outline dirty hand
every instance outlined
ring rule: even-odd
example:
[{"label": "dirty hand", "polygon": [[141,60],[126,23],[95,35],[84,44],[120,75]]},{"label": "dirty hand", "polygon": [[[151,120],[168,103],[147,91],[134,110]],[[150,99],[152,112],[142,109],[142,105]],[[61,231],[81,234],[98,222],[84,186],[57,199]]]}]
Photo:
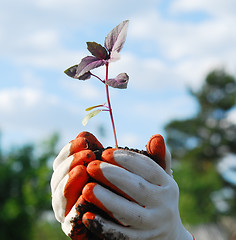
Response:
[{"label": "dirty hand", "polygon": [[102,155],[102,161],[95,160],[88,164],[87,171],[97,182],[88,183],[83,189],[82,194],[83,200],[93,204],[107,213],[111,218],[116,220],[116,222],[107,219],[96,213],[89,211],[83,214],[82,221],[87,228],[102,239],[149,240],[192,240],[193,236],[186,230],[182,224],[179,214],[178,204],[179,194],[178,186],[172,177],[170,166],[171,158],[161,135],[154,135],[150,140],[147,146],[147,150],[152,159],[141,154],[125,150],[109,149],[105,150]]},{"label": "dirty hand", "polygon": [[[123,150],[111,149],[105,151],[102,156],[105,162],[95,161],[96,157],[93,151],[104,148],[93,135],[87,132],[82,132],[72,141],[63,148],[54,162],[53,167],[54,171],[51,182],[52,194],[52,203],[56,218],[62,225],[63,231],[73,239],[83,240],[84,239],[118,239],[137,239],[183,239],[192,239],[188,233],[183,227],[179,218],[178,208],[177,204],[178,200],[178,188],[173,179],[166,174],[171,175],[170,165],[171,161],[170,155],[165,146],[163,138],[159,135],[153,136],[148,143],[147,150],[149,154],[166,172],[166,173],[151,159],[138,154]],[[96,183],[87,183],[90,179],[88,173],[99,182],[108,187],[104,188],[100,185]],[[111,217],[112,221],[108,221],[104,216],[103,211],[107,212]],[[98,208],[102,210],[98,216]],[[106,188],[111,188],[113,192],[110,191]],[[114,218],[119,221],[114,223]],[[97,237],[91,233],[91,231],[95,233]],[[114,193],[114,191],[120,194],[121,196]],[[89,163],[87,171],[86,168]]]}]

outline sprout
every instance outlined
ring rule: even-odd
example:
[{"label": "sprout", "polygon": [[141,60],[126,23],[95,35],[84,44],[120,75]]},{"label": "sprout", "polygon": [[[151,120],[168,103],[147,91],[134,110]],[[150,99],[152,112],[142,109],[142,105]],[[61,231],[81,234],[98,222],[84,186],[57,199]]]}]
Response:
[{"label": "sprout", "polygon": [[[83,125],[86,125],[89,119],[93,117],[99,113],[103,111],[109,111],[110,115],[115,141],[115,146],[118,148],[115,126],[110,102],[109,91],[108,86],[115,88],[123,89],[127,88],[129,78],[126,73],[121,73],[114,78],[108,78],[108,73],[109,63],[116,61],[120,58],[119,52],[121,51],[125,42],[126,38],[129,21],[127,20],[121,23],[109,32],[105,39],[104,47],[96,42],[87,42],[87,48],[93,56],[88,56],[84,57],[78,65],[75,65],[64,71],[70,77],[80,80],[87,80],[91,78],[91,77],[95,77],[103,83],[106,87],[107,103],[93,106],[86,109],[86,111],[94,110],[88,113],[82,121]],[[94,69],[100,67],[105,65],[106,69],[106,76],[104,81],[99,77],[90,71]]]}]

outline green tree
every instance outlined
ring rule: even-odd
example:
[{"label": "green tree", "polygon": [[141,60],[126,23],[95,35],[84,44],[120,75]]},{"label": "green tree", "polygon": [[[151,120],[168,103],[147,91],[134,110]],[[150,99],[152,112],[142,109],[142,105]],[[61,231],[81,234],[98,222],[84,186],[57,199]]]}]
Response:
[{"label": "green tree", "polygon": [[0,157],[0,204],[1,208],[0,215],[0,235],[2,240],[9,239],[14,239],[23,240],[32,239],[34,226],[40,220],[43,213],[48,210],[51,210],[51,200],[49,183],[52,171],[51,166],[52,158],[55,158],[55,147],[59,137],[55,134],[50,140],[46,142],[37,149],[34,145],[28,145],[18,148],[13,149],[8,153],[2,153]]},{"label": "green tree", "polygon": [[216,220],[219,213],[212,202],[211,197],[212,192],[221,189],[226,184],[218,173],[216,167],[217,163],[228,153],[236,153],[236,125],[228,120],[227,115],[232,110],[236,103],[236,82],[234,77],[221,70],[215,70],[208,74],[202,87],[197,91],[189,90],[190,94],[194,97],[198,104],[198,111],[193,117],[182,120],[173,120],[165,126],[167,134],[167,141],[172,153],[174,159],[178,160],[175,169],[175,177],[179,184],[181,190],[180,203],[181,212],[183,212],[183,221],[191,223],[196,223]]}]

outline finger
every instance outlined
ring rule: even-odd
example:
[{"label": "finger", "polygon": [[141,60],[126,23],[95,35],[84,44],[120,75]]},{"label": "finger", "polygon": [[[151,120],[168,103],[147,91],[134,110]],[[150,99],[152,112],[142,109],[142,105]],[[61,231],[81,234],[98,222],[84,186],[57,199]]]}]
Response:
[{"label": "finger", "polygon": [[148,220],[145,209],[139,205],[120,196],[107,189],[96,183],[88,183],[84,188],[82,194],[85,200],[93,204],[105,212],[110,216],[115,219],[123,225],[128,226],[133,226],[137,227],[141,224],[146,226]]},{"label": "finger", "polygon": [[[93,178],[107,187],[111,189],[117,193],[132,201],[136,201],[126,193],[120,188],[112,183],[107,176],[104,175],[101,165],[106,165],[109,164],[104,162],[97,160],[96,160],[92,162],[88,165],[87,170],[88,174]],[[115,166],[110,164],[109,165],[112,167],[119,168]],[[117,173],[118,172],[115,172],[115,176]],[[120,177],[119,180],[121,180]],[[114,171],[116,171],[115,169]]]},{"label": "finger", "polygon": [[58,185],[53,195],[52,196],[52,204],[56,219],[60,222],[63,222],[65,217],[70,211],[73,206],[80,195],[84,186],[88,180],[89,177],[86,171],[86,167],[81,165],[74,167],[61,181]]},{"label": "finger", "polygon": [[87,166],[89,162],[90,162],[96,159],[96,157],[94,153],[90,150],[82,150],[82,151],[75,153],[69,157],[64,160],[60,165],[60,167],[55,170],[57,171],[54,171],[51,180],[51,192],[54,193],[54,192],[57,187],[59,183],[70,170],[76,166],[79,165]]},{"label": "finger", "polygon": [[[98,240],[98,238],[90,231],[86,228],[82,222],[82,217],[86,212],[91,211],[101,214],[96,208],[95,210],[95,206],[89,203],[84,199],[82,195],[78,198],[78,199],[76,203],[73,207],[69,213],[65,218],[65,221],[61,224],[63,230],[71,239],[76,240],[87,240],[89,239],[94,240]],[[104,214],[101,215],[104,216]]]},{"label": "finger", "polygon": [[57,157],[56,158],[53,163],[53,170],[55,171],[56,168],[68,157],[74,153],[79,152],[79,151],[89,149],[89,143],[87,139],[82,137],[79,137],[74,140],[73,140],[64,146]]},{"label": "finger", "polygon": [[103,147],[103,146],[94,135],[88,132],[84,131],[84,132],[79,133],[79,135],[75,138],[82,137],[86,138],[89,142],[89,149],[94,150],[92,151],[96,150],[104,148]]},{"label": "finger", "polygon": [[102,160],[106,162],[114,164],[122,167],[133,173],[142,177],[148,181],[149,182],[158,185],[163,185],[167,183],[168,181],[168,176],[162,167],[161,167],[155,162],[150,158],[142,154],[125,150],[121,150],[107,149],[102,154]]},{"label": "finger", "polygon": [[62,229],[67,236],[71,235],[74,223],[73,225],[72,223],[73,219],[75,218],[77,214],[76,210],[75,205],[74,205],[70,212],[67,215],[64,220],[61,224]]},{"label": "finger", "polygon": [[161,229],[146,229],[148,230],[142,229],[137,229],[130,227],[125,227],[108,220],[96,214],[89,212],[85,214],[84,213],[82,220],[83,223],[89,230],[102,238],[112,240],[118,240],[116,239],[125,240],[136,240],[153,239],[157,239],[157,235],[161,237],[160,232],[161,234]]},{"label": "finger", "polygon": [[55,216],[55,217],[59,222],[63,223],[65,218],[65,209],[67,200],[66,199],[64,196],[64,189],[69,177],[67,174],[60,182],[57,187],[55,191],[52,195],[52,206]]},{"label": "finger", "polygon": [[88,230],[84,225],[82,222],[82,215],[80,218],[77,214],[76,207],[76,205],[74,205],[70,212],[65,218],[64,222],[61,224],[62,228],[62,229],[68,237],[69,236],[71,239],[76,240],[88,240]]},{"label": "finger", "polygon": [[155,134],[157,135],[152,136],[149,141],[146,147],[147,149],[147,151],[151,158],[156,162],[170,175],[172,175],[171,170],[171,157],[170,153],[167,148],[165,144],[164,138],[159,134]]},{"label": "finger", "polygon": [[90,163],[87,168],[87,171],[89,174],[91,176],[99,182],[121,195],[130,200],[138,203],[142,206],[152,206],[156,205],[157,192],[160,187],[156,185],[149,183],[145,179],[122,168],[108,163],[96,160]]},{"label": "finger", "polygon": [[67,200],[67,202],[65,210],[65,216],[67,215],[77,200],[81,194],[84,186],[87,182],[89,178],[88,173],[87,175],[86,167],[81,165],[79,165],[75,167],[69,172],[69,177],[66,185],[64,189],[64,195]]},{"label": "finger", "polygon": [[59,164],[63,161],[68,157],[74,153],[78,152],[82,150],[89,149],[93,151],[96,150],[101,149],[104,147],[102,145],[93,134],[83,131],[85,132],[81,132],[76,138],[66,145],[63,148],[55,160],[53,164],[53,170],[55,170]]},{"label": "finger", "polygon": [[80,196],[74,205],[71,210],[65,218],[65,220],[62,224],[62,228],[65,233],[72,239],[75,240],[77,239],[82,240],[86,240],[90,239],[87,237],[92,234],[90,233],[89,233],[87,228],[86,228],[82,222],[82,218],[83,214],[89,210],[91,205],[86,201],[84,199],[81,194]]}]

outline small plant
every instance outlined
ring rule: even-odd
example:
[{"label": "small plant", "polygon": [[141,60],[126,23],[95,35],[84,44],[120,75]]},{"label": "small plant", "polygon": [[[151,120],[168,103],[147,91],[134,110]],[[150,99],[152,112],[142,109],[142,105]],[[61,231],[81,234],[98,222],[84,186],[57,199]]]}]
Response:
[{"label": "small plant", "polygon": [[[109,111],[113,130],[116,148],[118,148],[118,144],[117,140],[115,127],[110,100],[109,93],[109,86],[115,88],[125,89],[127,86],[129,78],[126,73],[121,73],[114,78],[108,78],[109,63],[116,61],[120,58],[119,53],[123,47],[124,43],[125,43],[129,21],[127,20],[121,23],[117,26],[106,36],[105,40],[104,47],[96,42],[87,42],[87,48],[93,56],[84,57],[78,65],[75,65],[64,71],[69,76],[76,79],[83,80],[87,80],[93,77],[97,78],[100,81],[105,85],[106,89],[107,105],[106,103],[93,106],[86,109],[86,111],[91,111],[85,117],[82,122],[84,126],[87,124],[88,120],[103,111]],[[105,81],[98,76],[92,73],[91,70],[100,67],[105,65]]]}]

